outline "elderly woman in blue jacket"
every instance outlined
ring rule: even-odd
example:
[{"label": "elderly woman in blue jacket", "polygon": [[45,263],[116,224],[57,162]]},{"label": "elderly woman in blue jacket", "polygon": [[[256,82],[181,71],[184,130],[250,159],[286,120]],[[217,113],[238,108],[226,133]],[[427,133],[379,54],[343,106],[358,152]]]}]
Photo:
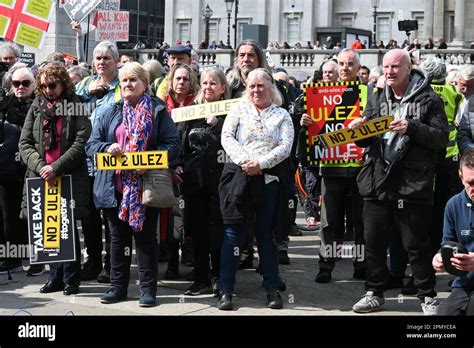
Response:
[{"label": "elderly woman in blue jacket", "polygon": [[[158,246],[156,231],[159,209],[146,207],[141,204],[141,193],[142,173],[134,170],[124,170],[118,173],[113,171],[98,171],[94,183],[94,202],[97,208],[105,209],[108,217],[111,234],[111,286],[101,298],[101,303],[114,303],[126,299],[130,274],[132,235],[135,240],[139,270],[140,295],[139,306],[144,307],[155,306],[158,271]],[[166,110],[166,106],[160,101],[149,96],[148,74],[138,63],[129,63],[120,70],[119,76],[123,101],[103,110],[97,117],[97,122],[86,147],[88,157],[100,152],[107,152],[115,155],[125,152],[136,152],[156,150],[167,150],[170,162],[178,156],[180,150],[178,132]]]}]

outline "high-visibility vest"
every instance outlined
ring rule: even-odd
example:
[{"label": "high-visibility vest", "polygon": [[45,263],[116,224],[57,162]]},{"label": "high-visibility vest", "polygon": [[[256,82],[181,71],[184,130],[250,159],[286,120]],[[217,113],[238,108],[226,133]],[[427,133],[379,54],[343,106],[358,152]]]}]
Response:
[{"label": "high-visibility vest", "polygon": [[[80,81],[76,88],[79,89],[87,86],[93,81],[93,77],[91,76],[89,76]],[[120,84],[118,83],[115,88],[114,91],[114,101],[117,102],[121,101],[122,100],[122,96],[121,91]]]},{"label": "high-visibility vest", "polygon": [[450,158],[460,153],[456,141],[457,132],[457,128],[455,122],[455,118],[463,98],[461,94],[457,93],[456,89],[453,85],[447,84],[440,85],[436,84],[432,84],[431,86],[433,90],[442,100],[444,105],[444,109],[447,117],[449,128],[449,141],[446,150],[446,158]]}]

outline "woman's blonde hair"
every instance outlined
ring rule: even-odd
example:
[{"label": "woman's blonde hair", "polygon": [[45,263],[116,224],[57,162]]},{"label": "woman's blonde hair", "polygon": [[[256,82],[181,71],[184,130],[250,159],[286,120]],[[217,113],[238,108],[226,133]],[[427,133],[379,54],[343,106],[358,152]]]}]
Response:
[{"label": "woman's blonde hair", "polygon": [[[214,79],[218,81],[224,88],[224,92],[221,96],[220,100],[225,100],[230,98],[230,89],[224,73],[221,69],[213,67],[204,70],[201,74],[201,83],[205,78],[209,77]],[[204,93],[202,85],[197,95],[196,100],[200,104],[205,102]]]},{"label": "woman's blonde hair", "polygon": [[190,65],[184,64],[176,64],[171,71],[167,77],[166,88],[164,98],[166,98],[171,95],[174,99],[175,93],[173,89],[173,82],[175,73],[179,69],[184,69],[188,71],[190,82],[190,89],[189,94],[195,94],[199,91],[200,87],[198,81],[197,75]]},{"label": "woman's blonde hair", "polygon": [[258,68],[251,71],[248,75],[246,83],[247,85],[246,94],[247,100],[248,98],[249,87],[254,79],[259,78],[264,80],[267,87],[270,88],[271,96],[271,102],[279,106],[283,105],[283,98],[276,85],[272,75],[265,69],[261,68]]},{"label": "woman's blonde hair", "polygon": [[150,94],[149,81],[148,72],[137,62],[129,62],[124,65],[119,71],[119,79],[121,83],[123,81],[122,80],[125,76],[130,77],[135,77],[142,81],[144,83],[145,87],[146,88],[145,93]]},{"label": "woman's blonde hair", "polygon": [[158,78],[162,77],[164,74],[164,69],[162,65],[159,61],[154,59],[151,59],[147,61],[142,65],[144,69],[148,72],[149,78],[150,83],[152,83]]}]

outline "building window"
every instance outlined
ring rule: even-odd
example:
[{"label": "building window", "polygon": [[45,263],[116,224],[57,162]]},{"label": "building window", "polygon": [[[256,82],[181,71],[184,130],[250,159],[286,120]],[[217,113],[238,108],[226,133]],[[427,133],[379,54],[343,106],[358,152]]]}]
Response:
[{"label": "building window", "polygon": [[214,21],[209,21],[209,42],[216,41],[217,43],[219,42],[218,33],[218,23]]},{"label": "building window", "polygon": [[344,16],[340,16],[338,22],[340,27],[352,27],[353,25],[353,19],[352,17]]},{"label": "building window", "polygon": [[414,18],[418,23],[418,29],[414,34],[414,35],[413,39],[418,38],[420,41],[424,39],[424,16],[420,15],[415,15]]},{"label": "building window", "polygon": [[244,25],[249,24],[251,24],[249,20],[244,20],[246,21],[238,21],[237,26],[238,26],[237,39],[237,45],[241,42],[243,41],[243,29]]},{"label": "building window", "polygon": [[291,16],[288,16],[287,21],[287,42],[291,45],[292,45],[300,41],[300,34],[301,20],[299,16],[293,16],[295,15]]},{"label": "building window", "polygon": [[377,40],[382,40],[386,46],[391,37],[390,32],[390,18],[388,17],[377,17]]},{"label": "building window", "polygon": [[178,30],[178,39],[182,41],[180,42],[185,42],[190,40],[190,23],[188,22],[182,22],[178,23],[178,25],[179,29]]},{"label": "building window", "polygon": [[454,40],[455,36],[455,17],[453,13],[450,13],[448,19],[448,35],[447,39],[449,43],[450,42]]}]

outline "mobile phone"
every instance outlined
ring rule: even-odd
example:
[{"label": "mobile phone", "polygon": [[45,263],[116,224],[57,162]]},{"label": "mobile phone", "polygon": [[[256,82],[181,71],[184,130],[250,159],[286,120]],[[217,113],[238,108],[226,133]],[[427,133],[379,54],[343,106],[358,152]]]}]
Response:
[{"label": "mobile phone", "polygon": [[447,242],[442,245],[441,250],[441,256],[443,261],[443,265],[446,271],[450,274],[457,276],[463,276],[467,275],[468,271],[463,271],[455,268],[449,260],[455,256],[453,255],[459,253],[464,254],[468,254],[467,250],[462,244],[455,242]]}]

